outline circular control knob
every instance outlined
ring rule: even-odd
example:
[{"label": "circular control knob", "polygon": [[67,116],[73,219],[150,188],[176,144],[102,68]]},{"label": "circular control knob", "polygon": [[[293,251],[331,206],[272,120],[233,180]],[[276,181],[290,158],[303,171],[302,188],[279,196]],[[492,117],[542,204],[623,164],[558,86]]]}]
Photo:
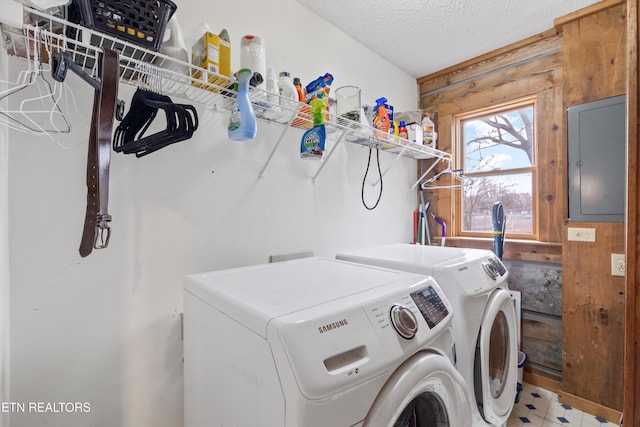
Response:
[{"label": "circular control knob", "polygon": [[483,261],[482,266],[485,272],[491,279],[496,280],[499,275],[499,273],[496,268],[492,263],[488,262],[484,262]]},{"label": "circular control knob", "polygon": [[401,305],[393,305],[390,310],[390,316],[392,325],[400,336],[406,339],[411,339],[416,335],[418,328],[417,320],[413,312],[408,307]]}]

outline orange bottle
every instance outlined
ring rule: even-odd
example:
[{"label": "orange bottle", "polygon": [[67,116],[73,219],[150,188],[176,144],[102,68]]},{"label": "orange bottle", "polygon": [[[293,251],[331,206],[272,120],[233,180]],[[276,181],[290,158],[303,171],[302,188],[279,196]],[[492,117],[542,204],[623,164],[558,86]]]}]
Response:
[{"label": "orange bottle", "polygon": [[306,103],[306,95],[304,90],[301,84],[300,78],[296,77],[295,77],[293,82],[296,89],[297,95],[298,93],[298,98],[299,102],[304,103]]},{"label": "orange bottle", "polygon": [[374,113],[373,126],[376,131],[375,133],[377,137],[386,139],[388,137],[390,128],[390,120],[388,112],[385,105],[387,99],[383,97],[376,100],[376,105]]}]

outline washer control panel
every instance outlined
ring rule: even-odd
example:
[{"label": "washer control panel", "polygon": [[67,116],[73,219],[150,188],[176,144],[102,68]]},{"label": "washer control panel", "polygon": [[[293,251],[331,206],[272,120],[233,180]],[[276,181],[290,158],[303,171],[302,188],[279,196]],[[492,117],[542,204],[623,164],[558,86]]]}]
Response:
[{"label": "washer control panel", "polygon": [[423,289],[410,293],[411,297],[431,330],[450,313],[449,312],[444,302],[440,297],[439,293],[435,290],[433,286],[429,286]]},{"label": "washer control panel", "polygon": [[427,281],[423,282],[416,286],[391,298],[385,298],[363,307],[375,329],[385,334],[387,329],[391,329],[402,338],[409,340],[421,335],[425,336],[430,334],[432,330],[451,315],[450,304],[435,281],[431,278]]}]

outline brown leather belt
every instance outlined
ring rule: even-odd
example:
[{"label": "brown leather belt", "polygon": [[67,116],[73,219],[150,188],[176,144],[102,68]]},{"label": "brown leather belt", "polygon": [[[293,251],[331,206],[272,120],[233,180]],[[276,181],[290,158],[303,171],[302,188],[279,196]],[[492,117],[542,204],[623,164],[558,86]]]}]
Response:
[{"label": "brown leather belt", "polygon": [[119,71],[119,59],[118,52],[108,49],[104,49],[104,53],[98,57],[98,78],[100,82],[99,89],[95,89],[92,118],[88,148],[87,169],[87,202],[84,226],[79,251],[81,257],[86,257],[95,249],[107,248],[109,242],[111,230],[109,224],[112,218],[108,213],[109,175],[112,129],[117,102],[117,98]]}]

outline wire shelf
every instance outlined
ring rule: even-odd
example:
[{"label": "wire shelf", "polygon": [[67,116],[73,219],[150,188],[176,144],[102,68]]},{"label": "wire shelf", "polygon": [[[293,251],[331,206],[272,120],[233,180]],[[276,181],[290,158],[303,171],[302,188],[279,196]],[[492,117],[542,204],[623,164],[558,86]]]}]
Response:
[{"label": "wire shelf", "polygon": [[[2,24],[3,44],[8,54],[29,60],[34,57],[34,49],[42,50],[36,54],[44,62],[48,62],[54,51],[65,51],[71,54],[73,61],[80,66],[92,77],[97,76],[97,58],[103,47],[117,50],[120,54],[120,80],[123,84],[153,90],[179,100],[223,111],[231,111],[236,93],[233,89],[233,79],[147,49],[120,39],[74,24],[60,17],[30,8],[24,7],[28,20],[20,28]],[[433,158],[450,159],[450,154],[391,135],[381,135],[369,126],[339,116],[338,120],[331,118],[325,122],[329,134],[339,135],[344,141],[364,145],[419,160]],[[250,97],[257,116],[261,120],[303,129],[310,129],[313,125],[313,117],[309,105],[284,98],[257,88],[251,88]]]}]

